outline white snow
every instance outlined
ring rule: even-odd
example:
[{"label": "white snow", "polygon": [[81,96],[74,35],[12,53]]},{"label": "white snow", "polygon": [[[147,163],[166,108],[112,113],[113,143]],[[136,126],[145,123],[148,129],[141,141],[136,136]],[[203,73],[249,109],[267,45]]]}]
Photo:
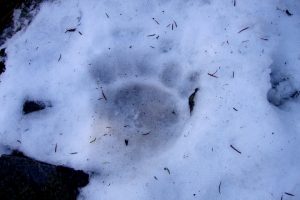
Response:
[{"label": "white snow", "polygon": [[[39,12],[28,27],[15,35],[4,44],[7,53],[6,70],[0,77],[0,154],[6,153],[11,149],[17,149],[32,157],[49,163],[65,165],[91,173],[89,185],[82,189],[78,199],[96,200],[127,199],[133,200],[172,199],[180,200],[197,199],[265,200],[298,199],[300,195],[300,122],[300,98],[290,98],[292,94],[300,89],[300,2],[296,0],[236,0],[236,6],[232,0],[137,0],[125,1],[109,0],[97,1],[64,0],[43,3]],[[48,102],[52,105],[41,111],[23,115],[22,106],[25,99]],[[195,88],[199,88],[193,113],[189,113],[188,100]],[[288,17],[286,9],[293,14]]]}]

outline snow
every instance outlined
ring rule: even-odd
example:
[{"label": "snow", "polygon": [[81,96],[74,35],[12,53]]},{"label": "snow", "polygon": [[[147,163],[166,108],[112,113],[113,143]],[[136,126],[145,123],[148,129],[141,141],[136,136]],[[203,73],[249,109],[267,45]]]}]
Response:
[{"label": "snow", "polygon": [[[125,1],[67,0],[43,3],[38,13],[29,26],[16,34],[4,44],[7,53],[6,70],[0,77],[0,155],[12,149],[17,149],[34,158],[53,164],[61,164],[90,172],[90,184],[81,190],[80,199],[184,199],[252,199],[297,199],[300,195],[300,176],[298,172],[300,167],[299,130],[300,109],[299,98],[290,96],[300,90],[300,27],[300,3],[295,0],[235,1],[225,0]],[[26,99],[51,103],[51,106],[41,111],[23,115],[22,106]],[[199,88],[193,113],[189,114],[188,99],[195,88]],[[286,15],[287,8],[292,15]]]}]

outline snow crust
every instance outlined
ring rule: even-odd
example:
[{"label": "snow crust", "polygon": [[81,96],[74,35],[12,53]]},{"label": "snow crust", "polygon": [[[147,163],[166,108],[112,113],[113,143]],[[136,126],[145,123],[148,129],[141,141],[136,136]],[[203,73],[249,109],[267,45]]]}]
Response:
[{"label": "snow crust", "polygon": [[[34,158],[54,164],[64,165],[87,171],[91,174],[91,183],[82,190],[79,199],[97,200],[138,199],[166,199],[170,200],[205,199],[257,200],[296,199],[300,197],[300,124],[300,109],[299,98],[292,95],[300,89],[300,2],[295,0],[247,0],[178,0],[132,1],[66,0],[42,3],[39,12],[28,27],[15,35],[4,44],[7,53],[6,70],[0,77],[0,155],[15,148]],[[50,102],[51,106],[41,111],[23,115],[22,108],[24,101],[29,99],[39,101]],[[188,101],[195,88],[199,88],[195,101],[194,111],[190,115]]]}]

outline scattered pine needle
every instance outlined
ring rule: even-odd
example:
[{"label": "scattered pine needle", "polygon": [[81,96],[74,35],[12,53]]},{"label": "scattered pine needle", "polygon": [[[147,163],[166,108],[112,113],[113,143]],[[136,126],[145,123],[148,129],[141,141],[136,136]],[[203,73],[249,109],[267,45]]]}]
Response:
[{"label": "scattered pine needle", "polygon": [[232,145],[229,146],[238,153],[241,154],[241,153],[242,152],[237,149]]},{"label": "scattered pine needle", "polygon": [[296,195],[286,192],[285,193],[286,195],[290,196],[294,196]]},{"label": "scattered pine needle", "polygon": [[175,20],[173,20],[175,26],[177,29],[177,24]]},{"label": "scattered pine needle", "polygon": [[285,12],[288,16],[292,16],[293,14],[289,12],[291,11],[287,10]]},{"label": "scattered pine needle", "polygon": [[64,32],[66,33],[71,32],[75,32],[76,30],[76,28],[72,28],[68,29]]},{"label": "scattered pine needle", "polygon": [[251,27],[247,27],[242,29],[237,33],[240,33],[250,28]]},{"label": "scattered pine needle", "polygon": [[209,76],[216,78],[219,78],[214,74],[208,73]]},{"label": "scattered pine needle", "polygon": [[156,24],[160,25],[158,21],[154,18],[152,18],[156,23]]},{"label": "scattered pine needle", "polygon": [[104,93],[103,89],[101,88],[102,95],[105,101],[107,101],[107,98],[105,94]]},{"label": "scattered pine needle", "polygon": [[218,70],[217,70],[213,73],[208,73],[209,76],[216,78],[217,78],[219,77],[214,74],[216,74]]},{"label": "scattered pine needle", "polygon": [[168,172],[169,176],[170,174],[170,170],[166,167],[163,169]]},{"label": "scattered pine needle", "polygon": [[89,142],[92,143],[96,141],[96,138],[95,138],[91,141]]},{"label": "scattered pine needle", "polygon": [[148,132],[143,134],[141,134],[145,136],[150,134],[152,132],[150,131]]},{"label": "scattered pine needle", "polygon": [[270,39],[266,38],[260,38],[261,40],[268,41]]}]

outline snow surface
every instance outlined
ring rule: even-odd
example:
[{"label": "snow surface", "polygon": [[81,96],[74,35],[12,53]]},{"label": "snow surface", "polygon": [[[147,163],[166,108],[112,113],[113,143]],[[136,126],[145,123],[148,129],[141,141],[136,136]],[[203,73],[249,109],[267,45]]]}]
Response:
[{"label": "snow surface", "polygon": [[[4,44],[7,53],[6,70],[0,77],[0,154],[6,153],[11,149],[18,149],[29,156],[49,163],[64,165],[87,171],[91,174],[90,184],[81,190],[80,199],[98,200],[137,199],[176,199],[180,200],[197,199],[263,200],[300,199],[300,122],[300,98],[291,98],[292,94],[300,90],[300,2],[296,0],[172,0],[133,0],[129,1],[99,0],[65,0],[43,3],[39,12],[28,27],[15,35]],[[22,106],[27,99],[48,102],[52,105],[39,112],[23,115]],[[188,99],[195,88],[199,88],[193,113],[189,114]],[[288,16],[286,9],[293,15]]]}]

